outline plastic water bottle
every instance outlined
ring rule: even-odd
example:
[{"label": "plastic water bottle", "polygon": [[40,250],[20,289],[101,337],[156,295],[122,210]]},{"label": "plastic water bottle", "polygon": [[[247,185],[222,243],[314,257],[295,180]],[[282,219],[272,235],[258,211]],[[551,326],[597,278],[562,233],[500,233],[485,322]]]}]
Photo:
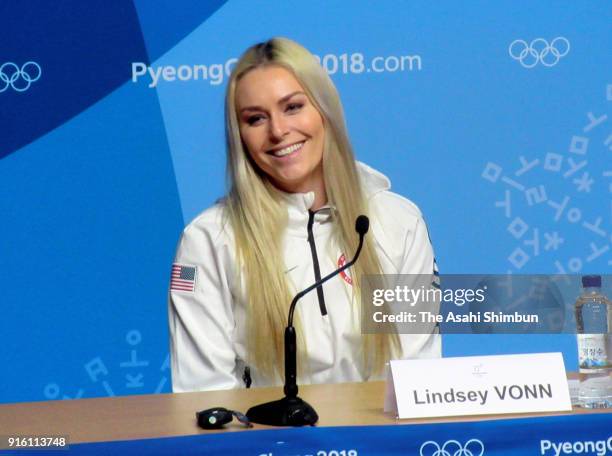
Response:
[{"label": "plastic water bottle", "polygon": [[582,406],[588,408],[603,408],[612,407],[612,379],[610,375],[612,371],[612,303],[601,291],[601,275],[582,276],[583,293],[578,297],[575,306],[580,377],[579,394],[579,401]]}]

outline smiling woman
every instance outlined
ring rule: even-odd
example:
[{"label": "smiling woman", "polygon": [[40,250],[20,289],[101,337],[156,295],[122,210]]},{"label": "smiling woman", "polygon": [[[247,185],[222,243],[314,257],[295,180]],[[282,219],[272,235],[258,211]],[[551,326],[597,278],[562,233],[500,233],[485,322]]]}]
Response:
[{"label": "smiling woman", "polygon": [[250,156],[259,168],[269,177],[276,187],[290,193],[300,193],[315,192],[315,202],[311,209],[316,210],[325,204],[325,188],[323,180],[322,161],[325,133],[322,116],[310,101],[299,83],[291,72],[280,66],[266,66],[249,71],[239,82],[236,88],[236,100],[241,136]]},{"label": "smiling woman", "polygon": [[360,258],[349,273],[330,280],[300,301],[294,324],[298,334],[300,383],[349,382],[380,378],[385,363],[392,357],[440,357],[441,345],[438,334],[397,335],[391,334],[363,335],[360,331],[360,291],[363,274],[434,274],[435,263],[425,224],[417,207],[408,200],[391,192],[388,179],[368,166],[356,162],[347,135],[341,103],[333,83],[311,53],[290,39],[276,38],[249,48],[238,61],[230,78],[226,94],[226,123],[229,188],[227,197],[198,216],[186,227],[178,246],[170,285],[169,304],[173,385],[174,392],[230,388],[239,386],[281,384],[283,360],[283,334],[292,295],[339,267],[355,249],[359,240],[353,226],[359,214],[369,215],[373,233],[367,236]]}]

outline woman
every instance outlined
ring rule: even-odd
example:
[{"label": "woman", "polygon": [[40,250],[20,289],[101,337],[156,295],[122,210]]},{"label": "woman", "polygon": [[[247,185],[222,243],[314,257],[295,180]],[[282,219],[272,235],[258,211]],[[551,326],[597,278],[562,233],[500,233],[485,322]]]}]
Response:
[{"label": "woman", "polygon": [[301,300],[295,313],[298,336],[298,370],[300,383],[364,381],[381,375],[385,363],[392,357],[440,357],[439,335],[360,335],[359,294],[362,274],[432,274],[435,261],[423,219],[415,204],[389,191],[390,183],[384,175],[355,161],[347,135],[340,99],[331,80],[309,51],[289,39],[276,38],[249,48],[236,64],[228,84],[226,96],[226,127],[230,189],[226,198],[205,211],[187,226],[178,246],[168,302],[174,392],[235,388],[251,382],[256,386],[282,384],[283,360],[283,333],[292,296],[340,266],[355,251],[358,241],[353,225],[358,214],[368,214],[372,224],[359,260],[350,271],[327,282]]}]

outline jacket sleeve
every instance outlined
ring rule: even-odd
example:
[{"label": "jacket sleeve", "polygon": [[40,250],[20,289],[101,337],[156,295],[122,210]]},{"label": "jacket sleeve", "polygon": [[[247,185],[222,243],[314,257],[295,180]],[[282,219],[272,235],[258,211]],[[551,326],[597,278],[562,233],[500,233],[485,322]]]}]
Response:
[{"label": "jacket sleeve", "polygon": [[235,388],[241,384],[236,371],[236,355],[233,342],[235,325],[232,307],[233,299],[230,284],[232,277],[232,269],[230,247],[227,242],[220,242],[221,234],[205,226],[192,224],[185,229],[179,243],[175,258],[174,264],[195,269],[195,282],[193,291],[177,290],[170,285],[168,304],[172,382],[174,392],[197,391]]},{"label": "jacket sleeve", "polygon": [[[399,274],[430,276],[432,281],[437,279],[438,272],[433,250],[424,220],[420,214],[413,225],[408,229],[404,244],[404,250]],[[433,334],[400,334],[403,358],[436,358],[441,357],[441,336],[436,326]],[[439,313],[440,304],[438,301],[431,310],[432,313]]]}]

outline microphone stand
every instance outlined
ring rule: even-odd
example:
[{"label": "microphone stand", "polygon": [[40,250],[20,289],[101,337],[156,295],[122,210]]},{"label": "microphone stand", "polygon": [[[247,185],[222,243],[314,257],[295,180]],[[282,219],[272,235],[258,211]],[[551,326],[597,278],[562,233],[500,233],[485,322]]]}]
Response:
[{"label": "microphone stand", "polygon": [[364,237],[369,228],[369,219],[361,214],[356,221],[356,230],[360,236],[358,248],[352,260],[336,270],[297,294],[292,301],[289,309],[288,324],[285,330],[284,338],[285,350],[285,380],[284,391],[285,397],[279,400],[264,403],[250,408],[246,414],[250,421],[255,423],[276,426],[293,426],[314,425],[318,420],[318,415],[312,406],[298,397],[297,374],[297,352],[296,333],[293,323],[293,316],[298,300],[311,291],[350,267],[356,262],[363,246]]}]

